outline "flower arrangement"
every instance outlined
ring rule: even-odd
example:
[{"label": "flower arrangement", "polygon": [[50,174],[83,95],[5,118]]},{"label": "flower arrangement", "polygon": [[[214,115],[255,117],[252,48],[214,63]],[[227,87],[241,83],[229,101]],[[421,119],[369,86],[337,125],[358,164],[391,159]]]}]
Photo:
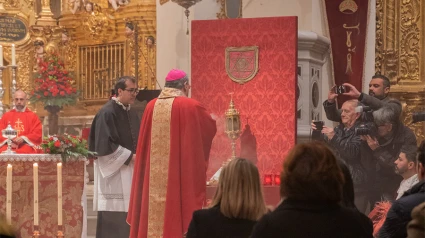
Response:
[{"label": "flower arrangement", "polygon": [[31,103],[42,102],[46,106],[56,106],[61,107],[64,105],[74,104],[77,100],[79,93],[75,87],[73,79],[69,76],[69,72],[65,70],[63,62],[56,53],[45,55],[45,58],[38,61],[38,68],[39,68],[34,81],[35,82],[34,89],[31,93],[30,99]]},{"label": "flower arrangement", "polygon": [[89,156],[94,156],[96,152],[89,151],[87,147],[87,141],[79,137],[72,135],[66,134],[61,135],[52,135],[44,138],[43,142],[40,146],[45,153],[52,154],[60,154],[64,163],[66,160],[72,158],[76,159],[82,156],[86,157]]}]

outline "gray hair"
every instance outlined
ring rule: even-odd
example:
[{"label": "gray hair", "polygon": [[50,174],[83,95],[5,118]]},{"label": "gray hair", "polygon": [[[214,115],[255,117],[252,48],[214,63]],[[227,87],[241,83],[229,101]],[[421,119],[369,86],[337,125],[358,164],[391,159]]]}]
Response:
[{"label": "gray hair", "polygon": [[392,107],[388,106],[385,106],[373,112],[374,121],[378,126],[383,125],[387,123],[389,123],[395,126],[396,125],[397,125],[399,121],[399,117],[398,115]]},{"label": "gray hair", "polygon": [[187,73],[183,78],[176,80],[170,81],[166,81],[165,86],[165,87],[179,89],[183,89],[185,85],[185,84],[189,82],[189,77],[188,79]]}]

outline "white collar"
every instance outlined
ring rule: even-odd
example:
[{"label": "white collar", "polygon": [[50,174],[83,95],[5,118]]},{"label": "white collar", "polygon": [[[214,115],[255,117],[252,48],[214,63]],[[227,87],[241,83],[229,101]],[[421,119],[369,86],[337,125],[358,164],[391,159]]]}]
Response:
[{"label": "white collar", "polygon": [[14,108],[12,109],[14,109],[18,112],[25,112],[26,110],[26,105],[22,110],[18,110],[15,105]]},{"label": "white collar", "polygon": [[113,100],[125,110],[128,111],[130,110],[130,105],[131,107],[130,103],[128,106],[126,106],[119,101],[117,97],[112,97],[112,101]]}]

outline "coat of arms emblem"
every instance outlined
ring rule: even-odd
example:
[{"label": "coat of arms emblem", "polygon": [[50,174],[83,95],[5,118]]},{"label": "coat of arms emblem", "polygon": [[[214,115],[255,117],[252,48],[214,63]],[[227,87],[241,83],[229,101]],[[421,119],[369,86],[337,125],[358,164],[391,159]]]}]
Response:
[{"label": "coat of arms emblem", "polygon": [[226,61],[225,65],[228,76],[234,81],[238,83],[243,84],[249,81],[255,76],[258,71],[258,46],[247,46],[245,47],[228,47],[225,51]]}]

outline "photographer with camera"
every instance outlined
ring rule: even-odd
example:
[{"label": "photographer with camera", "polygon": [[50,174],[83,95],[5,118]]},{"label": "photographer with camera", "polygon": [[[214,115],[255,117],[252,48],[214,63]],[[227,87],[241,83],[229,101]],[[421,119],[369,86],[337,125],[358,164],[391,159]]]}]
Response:
[{"label": "photographer with camera", "polygon": [[361,136],[366,143],[362,147],[362,159],[366,159],[367,166],[370,170],[370,177],[374,176],[374,180],[371,184],[370,191],[370,201],[372,205],[379,201],[384,200],[390,201],[394,200],[396,192],[401,180],[400,176],[395,173],[394,168],[394,163],[397,159],[401,151],[405,151],[408,147],[417,145],[416,137],[412,130],[401,123],[400,118],[400,111],[394,110],[395,107],[390,104],[394,102],[389,102],[389,103],[376,111],[373,112],[373,116],[376,127],[376,135],[370,134]]},{"label": "photographer with camera", "polygon": [[[320,133],[323,133],[322,138],[333,150],[337,158],[338,158],[344,161],[349,169],[353,180],[355,192],[355,203],[360,212],[364,212],[367,204],[366,188],[367,180],[367,174],[365,169],[361,163],[360,157],[361,153],[360,150],[362,142],[363,143],[359,135],[356,135],[355,130],[356,126],[360,123],[361,112],[356,112],[356,108],[360,105],[358,100],[349,100],[344,103],[341,108],[342,112],[340,118],[340,125],[334,128],[324,126]],[[311,126],[313,130],[318,131],[314,121]]]},{"label": "photographer with camera", "polygon": [[359,92],[356,87],[348,83],[345,83],[341,86],[333,86],[328,94],[328,98],[323,104],[328,119],[334,121],[338,122],[340,118],[340,110],[338,110],[335,101],[339,94],[350,96],[353,99],[358,99],[363,105],[368,106],[373,110],[377,110],[390,102],[393,103],[389,105],[393,107],[393,109],[401,114],[402,108],[401,104],[398,100],[390,98],[388,95],[390,91],[390,81],[386,76],[382,75],[374,75],[371,80],[369,84],[369,95]]}]

